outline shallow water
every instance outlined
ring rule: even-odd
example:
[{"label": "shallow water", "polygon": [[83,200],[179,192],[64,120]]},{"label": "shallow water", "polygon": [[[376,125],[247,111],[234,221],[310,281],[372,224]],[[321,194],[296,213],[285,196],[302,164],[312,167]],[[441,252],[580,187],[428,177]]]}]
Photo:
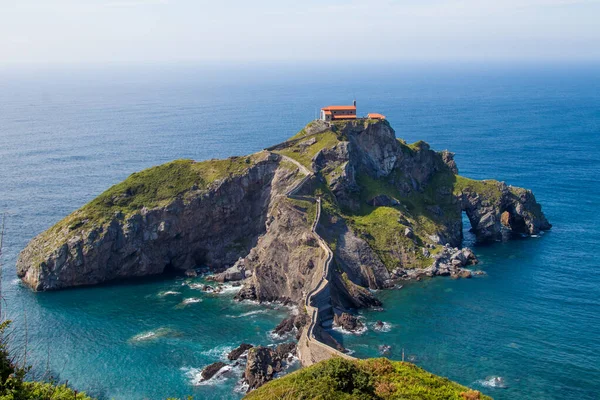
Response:
[{"label": "shallow water", "polygon": [[[50,369],[52,375],[96,396],[120,399],[158,398],[191,394],[199,398],[236,398],[234,378],[208,386],[194,386],[194,373],[243,341],[259,344],[273,343],[267,332],[285,315],[286,309],[232,302],[232,293],[212,296],[193,289],[181,279],[166,278],[35,295],[18,283],[13,269],[17,255],[28,240],[130,173],[177,158],[205,159],[250,153],[288,138],[313,118],[317,108],[328,103],[346,103],[357,97],[360,113],[377,111],[387,115],[398,135],[411,143],[422,138],[436,148],[453,150],[461,173],[472,178],[495,178],[533,190],[555,228],[541,237],[474,247],[488,276],[458,281],[440,278],[409,285],[398,291],[378,291],[385,311],[363,311],[369,329],[362,336],[342,335],[345,344],[360,356],[377,356],[381,344],[391,345],[391,358],[405,357],[434,372],[475,387],[499,399],[595,398],[600,388],[600,282],[595,255],[600,245],[599,197],[600,140],[600,69],[585,66],[500,68],[478,67],[384,67],[329,69],[279,70],[166,68],[30,71],[0,71],[0,209],[8,212],[3,278],[4,314],[14,321],[13,349],[23,351],[27,334],[27,363],[34,363],[37,376]],[[389,332],[375,332],[371,325],[379,319],[390,324]],[[495,386],[495,376],[502,377],[505,388]]]}]

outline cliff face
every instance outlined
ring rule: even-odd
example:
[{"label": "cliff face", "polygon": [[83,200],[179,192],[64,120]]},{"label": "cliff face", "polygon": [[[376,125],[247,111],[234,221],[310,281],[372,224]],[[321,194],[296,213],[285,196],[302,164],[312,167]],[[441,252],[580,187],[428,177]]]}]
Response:
[{"label": "cliff face", "polygon": [[[479,240],[486,241],[508,238],[510,233],[535,234],[551,228],[532,192],[493,181],[476,181],[459,176],[452,152],[434,152],[424,141],[409,145],[398,139],[387,121],[367,121],[339,122],[329,126],[316,120],[289,141],[252,156],[203,162],[177,161],[135,174],[32,240],[20,255],[17,265],[18,275],[35,290],[50,290],[205,266],[217,271],[232,267],[221,279],[245,279],[239,298],[301,301],[323,273],[317,268],[326,256],[311,231],[316,209],[314,198],[321,197],[323,213],[316,229],[334,251],[333,301],[339,306],[360,307],[376,303],[367,289],[391,286],[396,279],[415,276],[415,272],[459,275],[465,265],[474,262],[473,257],[459,249],[462,237],[461,213],[465,211]],[[286,192],[308,173],[315,174],[292,199]]]},{"label": "cliff face", "polygon": [[[103,217],[96,217],[91,203],[32,240],[21,253],[17,265],[18,275],[35,290],[52,290],[75,286],[95,284],[115,279],[160,274],[169,270],[184,270],[201,265],[208,265],[216,269],[234,262],[241,256],[245,256],[265,230],[265,222],[273,190],[282,190],[291,178],[290,172],[280,166],[280,156],[264,153],[242,162],[240,172],[228,173],[204,186],[200,185],[202,175],[190,180],[189,187],[153,208],[142,206],[132,211],[115,207],[123,196],[136,198],[135,183],[127,184],[125,190],[112,192],[100,206],[111,214]],[[141,173],[146,181],[151,182],[154,175],[172,173],[167,169],[151,169]]]}]

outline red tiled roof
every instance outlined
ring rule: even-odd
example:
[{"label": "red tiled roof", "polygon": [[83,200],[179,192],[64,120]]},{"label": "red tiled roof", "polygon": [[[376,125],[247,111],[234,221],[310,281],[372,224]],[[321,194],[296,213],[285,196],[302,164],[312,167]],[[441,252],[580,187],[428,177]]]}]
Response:
[{"label": "red tiled roof", "polygon": [[386,117],[384,115],[377,113],[369,113],[368,116],[369,119],[385,119]]},{"label": "red tiled roof", "polygon": [[340,114],[338,115],[333,115],[333,118],[334,120],[339,119],[355,119],[357,118],[356,115],[344,115]]},{"label": "red tiled roof", "polygon": [[327,110],[323,110],[325,115],[331,115],[331,111]]},{"label": "red tiled roof", "polygon": [[327,106],[322,108],[322,110],[327,111],[331,111],[336,110],[334,111],[349,110],[356,110],[356,107],[352,105],[350,106]]}]

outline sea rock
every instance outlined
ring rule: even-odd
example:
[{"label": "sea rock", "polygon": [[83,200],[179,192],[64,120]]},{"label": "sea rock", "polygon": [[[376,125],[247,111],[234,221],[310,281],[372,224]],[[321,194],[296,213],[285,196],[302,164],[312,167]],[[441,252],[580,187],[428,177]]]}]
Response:
[{"label": "sea rock", "polygon": [[245,269],[243,265],[243,258],[231,267],[227,269],[223,272],[206,278],[207,280],[214,281],[222,283],[233,281],[239,281],[245,279]]},{"label": "sea rock", "polygon": [[255,389],[274,378],[273,377],[275,373],[281,371],[282,367],[281,359],[277,355],[272,349],[260,346],[249,349],[247,362],[244,374],[244,380],[248,385],[250,390]]},{"label": "sea rock", "polygon": [[279,359],[284,360],[288,359],[296,355],[296,347],[297,347],[296,343],[284,343],[277,345],[277,346],[275,350],[275,354]]},{"label": "sea rock", "polygon": [[224,367],[227,365],[223,362],[216,362],[214,363],[209,365],[202,370],[201,375],[202,379],[204,380],[208,380],[210,379],[216,374]]},{"label": "sea rock", "polygon": [[283,336],[291,332],[295,329],[297,330],[299,336],[301,328],[308,324],[311,321],[307,314],[303,313],[299,313],[301,314],[291,316],[282,320],[273,331],[273,333],[279,336]]},{"label": "sea rock", "polygon": [[355,332],[363,328],[364,328],[364,324],[356,317],[352,315],[345,312],[340,313],[342,314],[335,314],[334,319],[334,324],[343,328],[348,331]]},{"label": "sea rock", "polygon": [[239,347],[231,351],[227,356],[228,360],[232,361],[236,360],[241,357],[240,356],[254,346],[246,343],[242,343]]}]

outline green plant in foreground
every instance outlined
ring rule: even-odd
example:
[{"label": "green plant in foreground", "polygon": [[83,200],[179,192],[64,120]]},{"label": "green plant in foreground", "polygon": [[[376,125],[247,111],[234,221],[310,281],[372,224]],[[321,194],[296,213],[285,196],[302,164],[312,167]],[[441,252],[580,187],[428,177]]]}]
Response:
[{"label": "green plant in foreground", "polygon": [[278,399],[340,399],[357,400],[370,399],[377,400],[393,399],[436,400],[449,399],[464,400],[489,400],[489,397],[445,378],[434,375],[410,363],[391,361],[384,358],[352,361],[340,358],[333,358],[303,369],[268,383],[247,395],[245,399],[273,400]]},{"label": "green plant in foreground", "polygon": [[80,393],[70,388],[66,384],[58,385],[50,382],[26,381],[26,375],[29,371],[31,367],[23,367],[18,365],[11,356],[7,346],[5,333],[12,321],[4,321],[0,325],[0,400],[93,400],[84,393]]}]

